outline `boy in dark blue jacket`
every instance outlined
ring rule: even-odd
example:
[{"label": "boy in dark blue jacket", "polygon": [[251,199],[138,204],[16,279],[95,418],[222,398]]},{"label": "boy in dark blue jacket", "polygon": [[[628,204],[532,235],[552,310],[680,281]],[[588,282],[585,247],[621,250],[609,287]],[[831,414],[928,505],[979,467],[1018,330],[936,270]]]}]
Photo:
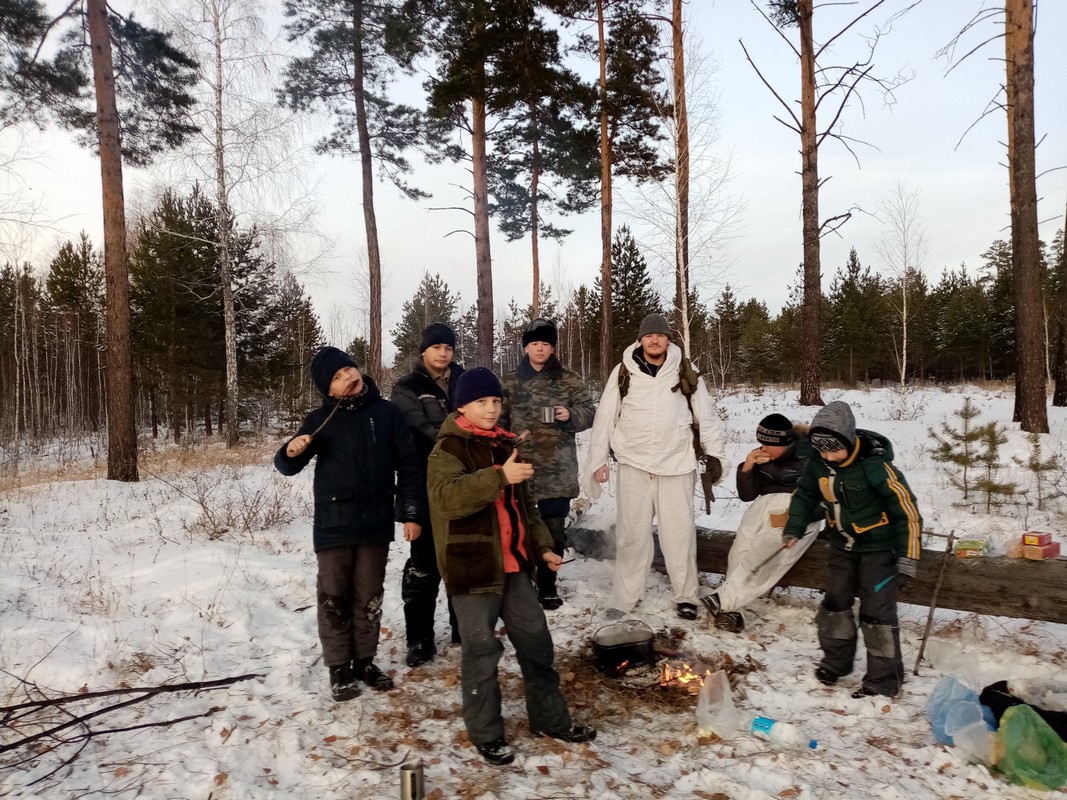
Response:
[{"label": "boy in dark blue jacket", "polygon": [[420,535],[419,519],[424,515],[419,466],[414,446],[400,410],[382,398],[377,388],[348,354],[332,346],[318,350],[309,367],[312,382],[325,401],[308,415],[295,436],[278,450],[273,463],[283,475],[295,475],[317,457],[313,486],[314,502],[313,541],[318,563],[317,586],[317,621],[324,662],[328,668],[333,698],[339,702],[359,696],[359,679],[380,692],[393,688],[392,680],[373,663],[378,644],[385,572],[390,542],[394,539],[394,521],[403,523],[405,540],[412,541]]}]

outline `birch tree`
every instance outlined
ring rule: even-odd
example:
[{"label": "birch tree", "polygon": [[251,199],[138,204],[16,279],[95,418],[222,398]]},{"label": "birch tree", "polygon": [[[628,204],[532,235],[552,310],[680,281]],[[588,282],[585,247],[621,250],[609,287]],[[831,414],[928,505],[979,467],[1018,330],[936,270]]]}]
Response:
[{"label": "birch tree", "polygon": [[919,218],[920,196],[917,190],[908,192],[899,182],[894,191],[880,201],[877,216],[884,226],[883,232],[874,243],[874,248],[884,268],[896,275],[900,289],[894,304],[900,324],[900,342],[894,349],[894,355],[899,372],[900,387],[905,387],[908,372],[909,342],[909,297],[913,278],[922,274],[927,251],[925,231]]}]

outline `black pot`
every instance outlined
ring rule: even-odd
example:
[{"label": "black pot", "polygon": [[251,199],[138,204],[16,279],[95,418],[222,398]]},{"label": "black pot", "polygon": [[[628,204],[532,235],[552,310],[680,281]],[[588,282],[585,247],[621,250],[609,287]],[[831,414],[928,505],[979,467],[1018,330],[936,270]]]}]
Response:
[{"label": "black pot", "polygon": [[650,663],[654,660],[653,643],[653,632],[649,626],[637,620],[626,620],[603,626],[593,635],[593,648],[598,668],[609,675],[620,675],[630,668],[639,665]]}]

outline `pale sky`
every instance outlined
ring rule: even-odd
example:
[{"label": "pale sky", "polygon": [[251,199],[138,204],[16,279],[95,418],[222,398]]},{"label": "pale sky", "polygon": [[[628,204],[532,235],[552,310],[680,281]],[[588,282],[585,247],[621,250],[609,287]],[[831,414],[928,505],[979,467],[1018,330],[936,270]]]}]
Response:
[{"label": "pale sky", "polygon": [[[1004,81],[1002,40],[993,41],[946,76],[947,63],[935,54],[984,5],[977,0],[925,0],[883,37],[875,54],[876,73],[885,76],[911,69],[916,77],[898,89],[892,109],[870,90],[844,113],[845,133],[877,147],[856,146],[859,166],[843,147],[829,139],[820,151],[820,175],[828,181],[819,200],[822,219],[857,207],[870,210],[898,185],[921,194],[920,220],[928,241],[925,271],[933,284],[944,267],[978,267],[980,254],[997,238],[1009,239],[1004,113],[996,109],[958,142],[986,108]],[[733,163],[733,175],[724,192],[742,200],[737,228],[702,283],[703,299],[713,302],[722,284],[729,281],[740,298],[757,297],[778,313],[801,261],[799,137],[772,118],[784,110],[745,60],[738,40],[742,39],[765,76],[789,103],[799,98],[799,69],[782,39],[746,0],[695,0],[686,7],[705,57],[719,64],[712,77],[718,94],[719,137],[704,146]],[[447,232],[470,226],[468,214],[430,210],[430,206],[461,206],[469,176],[457,166],[420,166],[412,180],[436,195],[429,201],[410,202],[386,184],[375,187],[385,278],[383,307],[386,357],[390,358],[389,331],[424,271],[438,272],[467,306],[475,301],[474,247],[469,234]],[[328,335],[346,338],[359,331],[367,311],[356,287],[363,279],[365,252],[357,161],[314,156],[307,179],[318,186],[316,226],[335,242],[331,255],[320,259],[305,278]],[[11,186],[27,204],[39,204],[52,225],[3,258],[29,258],[42,267],[61,242],[85,229],[102,248],[99,163],[62,133],[44,134],[26,133],[27,148],[40,156],[18,166],[24,187]],[[1067,74],[1067,57],[1060,41],[1067,26],[1067,3],[1045,1],[1036,13],[1036,105],[1039,173],[1038,189],[1042,236],[1048,241],[1062,225],[1067,189],[1067,114],[1062,76]],[[556,221],[576,231],[560,245],[543,242],[541,260],[544,281],[591,285],[600,267],[599,212]],[[495,307],[502,313],[511,297],[526,305],[531,294],[529,241],[509,243],[493,228]],[[854,245],[863,263],[879,269],[872,242],[885,230],[876,220],[857,212],[839,234],[823,240],[822,259],[825,287]],[[625,187],[616,203],[616,226],[629,221],[641,237],[644,200]],[[159,178],[158,170],[126,170],[128,204]],[[840,27],[828,18],[854,6],[816,11],[815,39],[823,40]],[[835,54],[841,62],[856,60],[858,36],[845,36]],[[989,22],[963,42],[962,53],[1000,29]],[[706,89],[689,101],[692,107],[707,95]]]}]

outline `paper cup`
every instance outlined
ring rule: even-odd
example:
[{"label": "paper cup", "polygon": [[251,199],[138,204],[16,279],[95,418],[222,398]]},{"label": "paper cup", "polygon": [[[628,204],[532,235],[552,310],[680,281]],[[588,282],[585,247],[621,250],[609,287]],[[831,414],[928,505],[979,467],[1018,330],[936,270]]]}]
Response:
[{"label": "paper cup", "polygon": [[780,506],[770,508],[770,523],[773,528],[781,529],[785,527],[789,516],[789,506]]}]

